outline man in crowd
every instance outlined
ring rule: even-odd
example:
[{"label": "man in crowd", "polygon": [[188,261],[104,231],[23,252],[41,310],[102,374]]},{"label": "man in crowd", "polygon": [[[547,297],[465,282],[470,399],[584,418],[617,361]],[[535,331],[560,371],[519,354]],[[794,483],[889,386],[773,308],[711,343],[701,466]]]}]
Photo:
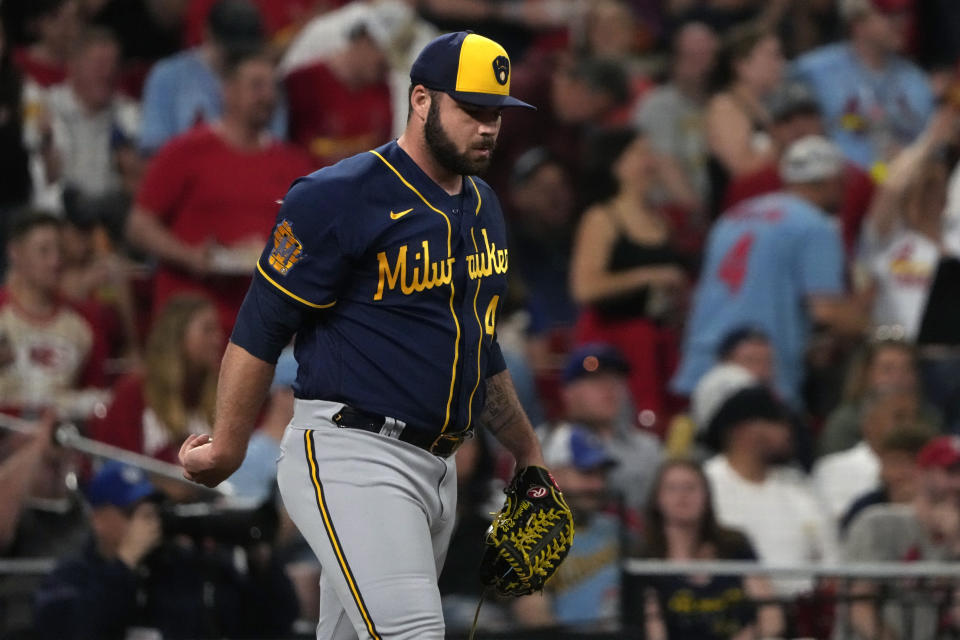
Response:
[{"label": "man in crowd", "polygon": [[844,259],[840,235],[830,216],[842,197],[844,160],[838,148],[822,137],[810,136],[793,143],[780,162],[780,173],[787,187],[786,191],[752,199],[724,213],[710,232],[703,271],[686,334],[680,368],[672,383],[675,391],[689,396],[699,380],[715,361],[718,344],[732,329],[751,323],[766,332],[775,348],[776,390],[791,403],[798,400],[810,325],[817,325],[839,334],[859,332],[864,324],[862,314],[844,298]]},{"label": "man in crowd", "polygon": [[605,448],[607,452],[618,464],[609,474],[609,488],[623,499],[626,507],[636,513],[640,513],[645,505],[656,470],[662,458],[661,445],[656,437],[639,429],[630,419],[627,380],[629,366],[621,354],[613,347],[600,343],[592,343],[578,348],[571,353],[563,370],[561,393],[565,410],[565,421],[553,428],[555,430],[575,425],[587,428]]},{"label": "man in crowd", "polygon": [[[955,436],[939,436],[928,443],[917,456],[919,490],[910,504],[877,505],[868,509],[851,525],[845,548],[846,559],[853,562],[935,561],[943,564],[960,562],[960,439]],[[850,622],[859,637],[888,640],[928,640],[950,637],[960,630],[960,610],[950,601],[939,611],[935,595],[943,592],[925,590],[922,597],[906,605],[889,601],[879,613],[873,600],[867,599],[852,603],[850,610]],[[878,584],[868,581],[860,581],[850,587],[855,595],[877,594]],[[912,594],[902,592],[908,587],[901,584],[898,590],[904,597]]]},{"label": "man in crowd", "polygon": [[880,480],[881,461],[879,456],[882,443],[894,430],[917,422],[919,403],[916,392],[903,390],[897,392],[876,395],[867,399],[863,406],[860,425],[862,438],[860,442],[848,449],[827,455],[817,461],[812,472],[813,481],[830,512],[832,517],[839,520],[859,496],[878,487]]},{"label": "man in crowd", "polygon": [[[838,555],[837,542],[834,527],[826,511],[818,500],[808,479],[800,472],[785,465],[792,457],[791,428],[787,409],[765,385],[749,385],[729,390],[727,397],[707,419],[706,439],[709,446],[720,453],[707,461],[703,467],[711,485],[716,516],[722,524],[745,532],[753,542],[761,560],[768,563],[799,564],[836,561]],[[805,580],[777,580],[774,587],[783,595],[793,595],[810,587],[811,583]]]},{"label": "man in crowd", "polygon": [[308,151],[318,168],[333,164],[342,159],[383,144],[391,138],[393,119],[390,90],[387,81],[387,62],[381,46],[362,22],[352,26],[345,46],[328,58],[294,70],[284,80],[289,106],[290,140]]},{"label": "man in crowd", "polygon": [[228,334],[250,281],[250,274],[266,240],[264,234],[274,216],[277,202],[294,179],[311,171],[309,162],[304,153],[271,137],[268,128],[277,99],[273,78],[274,64],[263,53],[249,52],[231,61],[224,73],[223,95],[224,111],[222,119],[208,126],[199,127],[172,141],[154,158],[148,168],[128,222],[128,240],[161,261],[155,280],[153,302],[155,312],[176,292],[197,291],[215,299],[224,329]]},{"label": "man in crowd", "polygon": [[0,290],[0,406],[16,410],[33,409],[55,405],[62,413],[85,418],[96,403],[104,399],[104,393],[96,390],[106,385],[103,366],[107,345],[96,323],[86,314],[62,301],[59,292],[61,265],[61,220],[46,214],[28,213],[14,221],[9,232],[7,250],[9,265],[5,284]]},{"label": "man in crowd", "polygon": [[[222,73],[231,58],[260,49],[264,43],[263,27],[258,9],[247,0],[219,0],[209,11],[206,36],[203,44],[160,61],[152,68],[144,86],[142,127],[139,142],[140,151],[147,155],[153,154],[172,138],[200,123],[216,121],[224,112],[226,107],[221,90]],[[275,102],[268,123],[269,129],[276,137],[284,138],[287,126],[285,110],[279,102]]]},{"label": "man in crowd", "polygon": [[811,87],[818,100],[830,138],[839,145],[847,157],[862,168],[883,173],[883,165],[922,132],[933,107],[933,96],[926,76],[921,69],[900,55],[906,45],[909,28],[910,0],[840,0],[840,11],[849,28],[849,41],[824,46],[799,57],[794,64],[793,75]]},{"label": "man in crowd", "polygon": [[[777,159],[757,171],[734,178],[728,186],[724,199],[724,210],[728,209],[745,200],[761,195],[782,190],[784,185],[779,173],[778,162],[788,147],[796,141],[808,135],[824,135],[824,126],[819,105],[810,89],[804,83],[785,83],[773,93],[768,102],[768,109],[771,119],[769,129]],[[841,224],[844,243],[848,256],[852,256],[859,238],[861,225],[871,204],[875,190],[873,181],[869,174],[854,163],[846,161],[844,172],[844,190],[837,214]]]},{"label": "man in crowd", "polygon": [[569,555],[543,592],[518,599],[512,607],[520,626],[537,627],[560,625],[582,629],[612,628],[617,624],[620,586],[618,562],[620,533],[620,521],[614,516],[602,511],[609,486],[608,472],[617,465],[608,448],[590,431],[580,426],[564,425],[548,434],[544,443],[544,458],[559,483],[563,483],[565,497],[573,513],[577,534]]},{"label": "man in crowd", "polygon": [[76,640],[122,638],[133,628],[149,629],[163,637],[215,638],[226,637],[276,637],[286,635],[297,612],[296,598],[282,570],[266,557],[248,552],[243,563],[235,563],[234,553],[208,540],[203,546],[182,541],[164,541],[158,503],[161,496],[141,470],[110,461],[93,478],[86,489],[93,535],[84,552],[62,560],[36,593],[38,637],[45,640]]}]

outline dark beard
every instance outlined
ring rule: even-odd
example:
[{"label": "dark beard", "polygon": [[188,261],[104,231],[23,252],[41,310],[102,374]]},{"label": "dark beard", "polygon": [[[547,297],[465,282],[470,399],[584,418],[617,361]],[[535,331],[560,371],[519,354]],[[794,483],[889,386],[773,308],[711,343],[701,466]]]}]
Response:
[{"label": "dark beard", "polygon": [[[427,147],[434,158],[445,170],[461,175],[475,175],[484,173],[488,168],[492,159],[492,155],[484,159],[482,158],[472,162],[466,154],[459,153],[455,145],[445,132],[440,122],[438,100],[432,100],[425,124],[425,139]],[[491,151],[496,143],[491,143],[490,147]]]}]

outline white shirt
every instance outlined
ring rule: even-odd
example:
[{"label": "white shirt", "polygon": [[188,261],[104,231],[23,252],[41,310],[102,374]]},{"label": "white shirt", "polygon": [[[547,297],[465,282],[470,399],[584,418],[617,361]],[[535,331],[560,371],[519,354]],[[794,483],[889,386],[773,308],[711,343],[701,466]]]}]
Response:
[{"label": "white shirt", "polygon": [[862,441],[851,448],[824,456],[815,464],[812,474],[814,485],[824,503],[835,520],[841,519],[854,501],[864,494],[878,487],[880,480],[880,459],[866,442]]},{"label": "white shirt", "polygon": [[902,328],[906,339],[913,340],[918,334],[923,313],[940,256],[938,247],[925,236],[909,229],[902,228],[893,232],[889,240],[864,258],[867,272],[876,289],[872,313],[873,326],[898,326]]},{"label": "white shirt", "polygon": [[[761,561],[770,564],[808,564],[812,562],[830,563],[837,561],[839,554],[835,529],[805,476],[793,469],[782,467],[770,471],[763,482],[757,483],[744,479],[731,466],[723,454],[713,457],[705,463],[704,470],[710,482],[716,516],[722,525],[742,531],[749,537]],[[773,580],[773,585],[778,594],[788,596],[809,590],[813,580],[805,579]]]}]

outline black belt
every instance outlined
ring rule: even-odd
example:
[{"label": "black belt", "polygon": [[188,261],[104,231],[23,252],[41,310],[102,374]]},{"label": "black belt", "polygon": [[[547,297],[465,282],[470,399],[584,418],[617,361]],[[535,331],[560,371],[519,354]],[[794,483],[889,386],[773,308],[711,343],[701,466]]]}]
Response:
[{"label": "black belt", "polygon": [[[407,424],[400,432],[396,439],[413,445],[425,450],[434,455],[441,457],[449,457],[461,446],[466,439],[473,436],[472,430],[438,434],[425,429],[420,429]],[[352,428],[380,434],[387,420],[386,416],[365,411],[349,406],[345,406],[332,417],[333,422],[342,428]]]}]

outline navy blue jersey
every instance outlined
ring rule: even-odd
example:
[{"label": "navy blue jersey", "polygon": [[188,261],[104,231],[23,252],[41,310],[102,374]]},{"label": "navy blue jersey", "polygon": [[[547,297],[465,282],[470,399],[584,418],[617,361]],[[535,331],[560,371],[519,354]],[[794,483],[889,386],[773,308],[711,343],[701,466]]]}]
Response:
[{"label": "navy blue jersey", "polygon": [[291,187],[278,214],[272,238],[257,265],[257,276],[296,304],[315,313],[306,314],[296,336],[295,353],[299,366],[295,391],[298,398],[336,401],[439,431],[455,431],[474,426],[485,399],[484,379],[505,369],[495,335],[498,307],[504,294],[509,260],[503,214],[491,188],[476,177],[464,177],[462,193],[452,197],[428,177],[394,141],[301,178]]}]

